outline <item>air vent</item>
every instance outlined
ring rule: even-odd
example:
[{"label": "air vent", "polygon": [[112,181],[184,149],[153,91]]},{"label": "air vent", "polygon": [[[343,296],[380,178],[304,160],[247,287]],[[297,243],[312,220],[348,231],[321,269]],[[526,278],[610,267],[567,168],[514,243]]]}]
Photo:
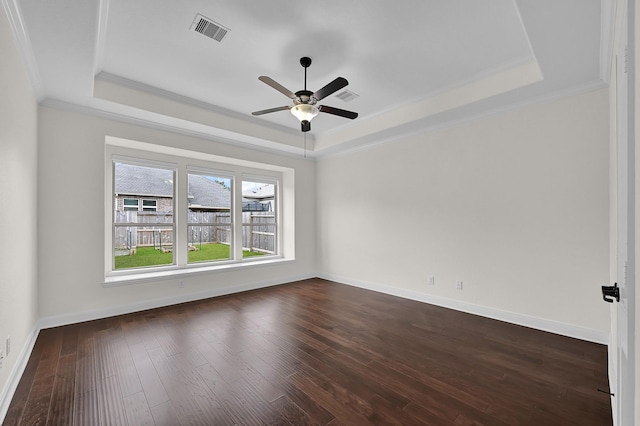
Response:
[{"label": "air vent", "polygon": [[353,100],[360,96],[359,95],[355,93],[348,90],[345,90],[335,95],[337,97],[345,102],[348,102]]},{"label": "air vent", "polygon": [[197,14],[191,26],[195,31],[204,35],[219,42],[221,42],[230,30],[215,22],[207,18],[200,14]]}]

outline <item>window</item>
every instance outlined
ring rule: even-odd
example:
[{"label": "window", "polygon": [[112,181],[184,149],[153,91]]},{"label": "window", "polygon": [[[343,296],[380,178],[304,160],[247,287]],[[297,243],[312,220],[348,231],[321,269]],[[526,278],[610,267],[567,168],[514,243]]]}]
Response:
[{"label": "window", "polygon": [[135,198],[122,198],[122,206],[124,211],[132,211],[157,212],[157,205],[158,201],[150,199],[142,199],[142,207],[140,210],[140,200]]},{"label": "window", "polygon": [[156,212],[157,210],[157,200],[153,200],[145,199],[146,200],[142,200],[142,211],[149,212]]},{"label": "window", "polygon": [[126,211],[138,211],[139,209],[139,200],[137,199],[136,199],[127,198],[123,199],[123,210]]},{"label": "window", "polygon": [[243,211],[242,215],[243,219],[243,257],[247,257],[265,254],[274,254],[277,252],[276,241],[277,230],[276,199],[276,183],[266,180],[258,181],[252,179],[242,181]]},{"label": "window", "polygon": [[[120,283],[135,280],[206,271],[292,259],[294,242],[293,223],[287,228],[280,225],[282,212],[286,211],[293,219],[293,170],[278,166],[265,165],[263,169],[259,163],[226,158],[174,148],[160,147],[140,142],[126,141],[108,137],[107,150],[107,174],[109,206],[106,225],[105,284]],[[290,198],[288,204],[281,196],[284,177]]]},{"label": "window", "polygon": [[[113,269],[117,270],[174,264],[173,245],[175,229],[174,214],[174,181],[175,169],[170,166],[163,167],[148,165],[143,165],[114,160],[113,165],[115,208],[113,214]],[[120,193],[133,194],[143,196],[152,194],[169,200],[166,204],[166,208],[158,213],[156,200],[142,199],[142,212],[138,208],[140,199],[128,198],[123,198],[122,209],[118,209]]]},{"label": "window", "polygon": [[188,245],[188,263],[227,260],[232,259],[232,231],[233,223],[231,211],[232,185],[233,177],[212,173],[189,171],[188,176],[188,219],[187,223]]}]

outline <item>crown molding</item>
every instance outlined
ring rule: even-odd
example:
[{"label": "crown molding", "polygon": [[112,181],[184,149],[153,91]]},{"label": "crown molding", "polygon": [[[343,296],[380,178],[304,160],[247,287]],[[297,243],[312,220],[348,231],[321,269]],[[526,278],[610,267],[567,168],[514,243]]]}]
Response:
[{"label": "crown molding", "polygon": [[600,79],[607,84],[610,82],[611,74],[611,66],[613,58],[613,47],[615,40],[615,23],[617,12],[617,0],[601,0],[601,20],[600,43]]},{"label": "crown molding", "polygon": [[108,22],[108,17],[110,2],[110,0],[100,0],[98,11],[98,26],[96,38],[94,61],[94,76],[99,74],[102,70],[104,62],[107,30]]},{"label": "crown molding", "polygon": [[[202,130],[190,129],[185,125],[194,123],[157,114],[152,114],[158,116],[157,120],[150,119],[133,115],[90,106],[80,105],[51,98],[47,98],[40,102],[40,106],[55,109],[111,120],[119,122],[182,135],[235,146],[246,149],[299,159],[305,155],[303,146],[297,147],[287,146],[266,140],[260,140],[242,135],[238,135],[238,138],[216,134],[219,129],[204,125],[198,125]],[[313,160],[312,153],[307,152],[305,159]]]},{"label": "crown molding", "polygon": [[22,57],[33,89],[38,102],[42,101],[45,97],[44,86],[40,75],[38,69],[37,63],[30,39],[24,23],[22,11],[17,0],[1,0],[4,9],[12,31],[17,42],[18,49]]},{"label": "crown molding", "polygon": [[[224,116],[240,120],[248,120],[248,115],[227,109],[202,101],[162,89],[123,77],[102,71],[95,76],[95,80],[100,80],[162,98],[212,112]],[[299,132],[291,128],[265,121],[260,123],[261,126],[293,135],[297,135]]]},{"label": "crown molding", "polygon": [[376,146],[398,141],[398,139],[412,137],[444,130],[497,115],[532,106],[548,103],[598,90],[608,86],[604,81],[596,80],[584,84],[532,98],[525,99],[503,106],[484,109],[478,113],[465,115],[459,118],[455,118],[438,122],[434,124],[426,125],[416,130],[402,132],[403,126],[394,129],[389,134],[374,141],[363,141],[353,140],[345,144],[336,145],[316,152],[315,157],[320,160],[338,157],[369,149]]}]

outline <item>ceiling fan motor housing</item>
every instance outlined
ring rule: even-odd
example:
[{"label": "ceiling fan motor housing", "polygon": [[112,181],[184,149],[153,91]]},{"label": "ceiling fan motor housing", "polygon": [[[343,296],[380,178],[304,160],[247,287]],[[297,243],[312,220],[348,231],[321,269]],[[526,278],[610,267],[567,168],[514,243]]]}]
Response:
[{"label": "ceiling fan motor housing", "polygon": [[306,90],[301,90],[295,93],[296,98],[294,100],[294,104],[298,105],[299,104],[307,104],[314,105],[318,102],[316,98],[312,96],[314,92],[313,92]]}]

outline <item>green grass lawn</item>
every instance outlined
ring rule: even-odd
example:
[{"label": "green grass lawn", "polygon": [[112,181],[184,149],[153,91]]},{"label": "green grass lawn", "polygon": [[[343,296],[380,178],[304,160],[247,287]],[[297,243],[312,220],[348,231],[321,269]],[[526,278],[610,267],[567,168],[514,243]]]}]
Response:
[{"label": "green grass lawn", "polygon": [[[151,247],[137,247],[135,255],[115,256],[115,269],[124,269],[150,266],[171,265],[173,260],[172,253],[164,253]],[[220,244],[215,243],[211,244],[202,244],[197,251],[188,251],[188,262],[191,263],[218,260],[229,259],[229,246],[225,244]],[[262,253],[243,250],[243,257],[261,256]]]}]

